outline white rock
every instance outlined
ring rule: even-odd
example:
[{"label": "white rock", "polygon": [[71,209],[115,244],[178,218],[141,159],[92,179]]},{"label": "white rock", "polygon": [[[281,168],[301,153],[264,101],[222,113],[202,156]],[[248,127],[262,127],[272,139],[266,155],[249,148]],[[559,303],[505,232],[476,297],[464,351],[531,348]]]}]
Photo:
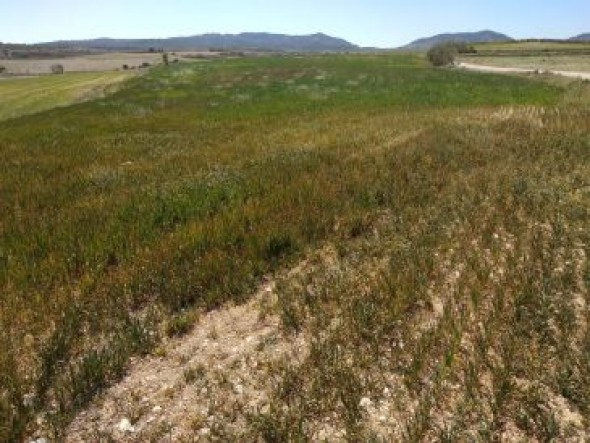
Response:
[{"label": "white rock", "polygon": [[29,443],[49,443],[49,442],[46,438],[42,437],[35,440],[33,440]]},{"label": "white rock", "polygon": [[244,391],[244,389],[242,385],[240,384],[235,384],[233,388],[234,388],[234,392],[239,395],[242,395]]},{"label": "white rock", "polygon": [[359,405],[362,408],[368,409],[372,404],[372,402],[369,397],[365,397],[360,400]]},{"label": "white rock", "polygon": [[383,395],[386,397],[388,397],[390,393],[390,391],[388,387],[385,387],[383,391]]},{"label": "white rock", "polygon": [[210,434],[210,429],[208,428],[203,428],[201,429],[200,429],[199,433],[201,436],[205,436],[209,434]]},{"label": "white rock", "polygon": [[157,413],[161,412],[162,411],[162,407],[158,405],[156,406],[154,406],[153,410],[152,408],[152,412]]},{"label": "white rock", "polygon": [[23,396],[23,404],[27,407],[31,407],[34,405],[35,401],[35,394],[33,393],[28,393]]},{"label": "white rock", "polygon": [[122,432],[127,433],[131,433],[135,432],[135,428],[132,425],[129,419],[125,418],[123,418],[116,427]]}]

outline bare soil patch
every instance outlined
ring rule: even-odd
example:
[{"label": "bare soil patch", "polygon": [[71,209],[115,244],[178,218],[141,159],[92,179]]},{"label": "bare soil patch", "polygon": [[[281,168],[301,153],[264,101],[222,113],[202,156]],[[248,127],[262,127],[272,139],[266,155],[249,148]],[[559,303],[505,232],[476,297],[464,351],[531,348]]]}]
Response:
[{"label": "bare soil patch", "polygon": [[457,66],[465,69],[484,72],[499,73],[512,73],[535,74],[550,74],[573,78],[578,78],[586,80],[590,80],[590,72],[573,71],[550,69],[529,68],[521,67],[493,66],[459,62]]},{"label": "bare soil patch", "polygon": [[67,57],[59,59],[24,59],[2,60],[0,64],[6,67],[6,74],[25,76],[23,75],[39,75],[51,73],[51,66],[57,64],[63,65],[65,72],[81,72],[110,71],[119,69],[123,69],[123,65],[127,65],[129,68],[140,67],[145,63],[152,65],[157,64],[162,62],[162,55],[157,53],[107,53],[96,55],[88,55],[72,57]]}]

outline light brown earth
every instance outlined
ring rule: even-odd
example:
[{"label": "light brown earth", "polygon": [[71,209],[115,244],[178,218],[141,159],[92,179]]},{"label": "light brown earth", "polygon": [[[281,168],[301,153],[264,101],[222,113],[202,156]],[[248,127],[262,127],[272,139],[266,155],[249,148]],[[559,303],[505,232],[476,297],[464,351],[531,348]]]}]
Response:
[{"label": "light brown earth", "polygon": [[476,64],[460,62],[456,65],[461,68],[476,71],[496,73],[513,73],[534,74],[532,73],[541,74],[549,74],[562,76],[572,78],[577,78],[586,80],[590,80],[590,72],[555,70],[553,69],[549,70],[525,68],[516,67],[494,66]]},{"label": "light brown earth", "polygon": [[0,64],[6,68],[6,74],[17,75],[38,75],[51,73],[51,66],[57,64],[63,65],[66,72],[80,72],[109,71],[122,69],[125,64],[131,67],[139,67],[144,63],[157,64],[162,62],[162,55],[157,53],[107,53],[103,54],[79,56],[75,57],[68,57],[57,59],[18,59],[0,60]]}]

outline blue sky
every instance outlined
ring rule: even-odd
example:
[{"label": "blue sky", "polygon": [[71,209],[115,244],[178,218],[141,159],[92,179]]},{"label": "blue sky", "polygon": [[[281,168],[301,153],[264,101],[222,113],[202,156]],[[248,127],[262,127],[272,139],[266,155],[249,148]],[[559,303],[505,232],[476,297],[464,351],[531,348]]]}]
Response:
[{"label": "blue sky", "polygon": [[446,31],[470,31],[491,29],[519,38],[537,37],[564,38],[590,31],[590,0],[329,0],[272,1],[268,0],[22,0],[0,0],[0,41],[29,43],[63,39],[79,39],[100,37],[131,38],[164,37],[199,34],[209,32],[235,33],[249,31],[263,31],[294,34],[322,32],[365,46],[394,47],[418,38]]}]

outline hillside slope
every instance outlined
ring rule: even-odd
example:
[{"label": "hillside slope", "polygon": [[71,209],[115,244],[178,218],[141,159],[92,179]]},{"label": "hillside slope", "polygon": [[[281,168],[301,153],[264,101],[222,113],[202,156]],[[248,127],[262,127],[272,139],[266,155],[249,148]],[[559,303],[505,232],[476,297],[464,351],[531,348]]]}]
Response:
[{"label": "hillside slope", "polygon": [[157,67],[106,98],[0,123],[0,158],[5,166],[0,183],[0,400],[0,441],[17,442],[43,438],[54,441],[281,441],[586,441],[590,433],[590,293],[589,250],[590,174],[588,83],[575,82],[570,90],[536,79],[431,68],[419,54],[246,57]]},{"label": "hillside slope", "polygon": [[570,40],[577,41],[590,41],[590,33],[585,33],[571,38]]},{"label": "hillside slope", "polygon": [[119,50],[146,50],[150,48],[155,48],[167,50],[183,50],[216,48],[229,49],[251,49],[281,51],[343,51],[359,49],[357,46],[345,40],[320,33],[309,35],[294,36],[282,34],[259,33],[224,34],[211,33],[207,34],[184,37],[176,37],[164,39],[119,39],[103,38],[90,40],[68,41],[62,41],[46,43],[47,46],[61,46],[76,47],[88,49]]},{"label": "hillside slope", "polygon": [[444,43],[456,42],[475,43],[509,41],[513,40],[510,36],[493,31],[485,30],[484,31],[474,32],[450,33],[439,34],[434,36],[418,39],[403,47],[404,49],[419,50],[426,50],[433,46]]}]

